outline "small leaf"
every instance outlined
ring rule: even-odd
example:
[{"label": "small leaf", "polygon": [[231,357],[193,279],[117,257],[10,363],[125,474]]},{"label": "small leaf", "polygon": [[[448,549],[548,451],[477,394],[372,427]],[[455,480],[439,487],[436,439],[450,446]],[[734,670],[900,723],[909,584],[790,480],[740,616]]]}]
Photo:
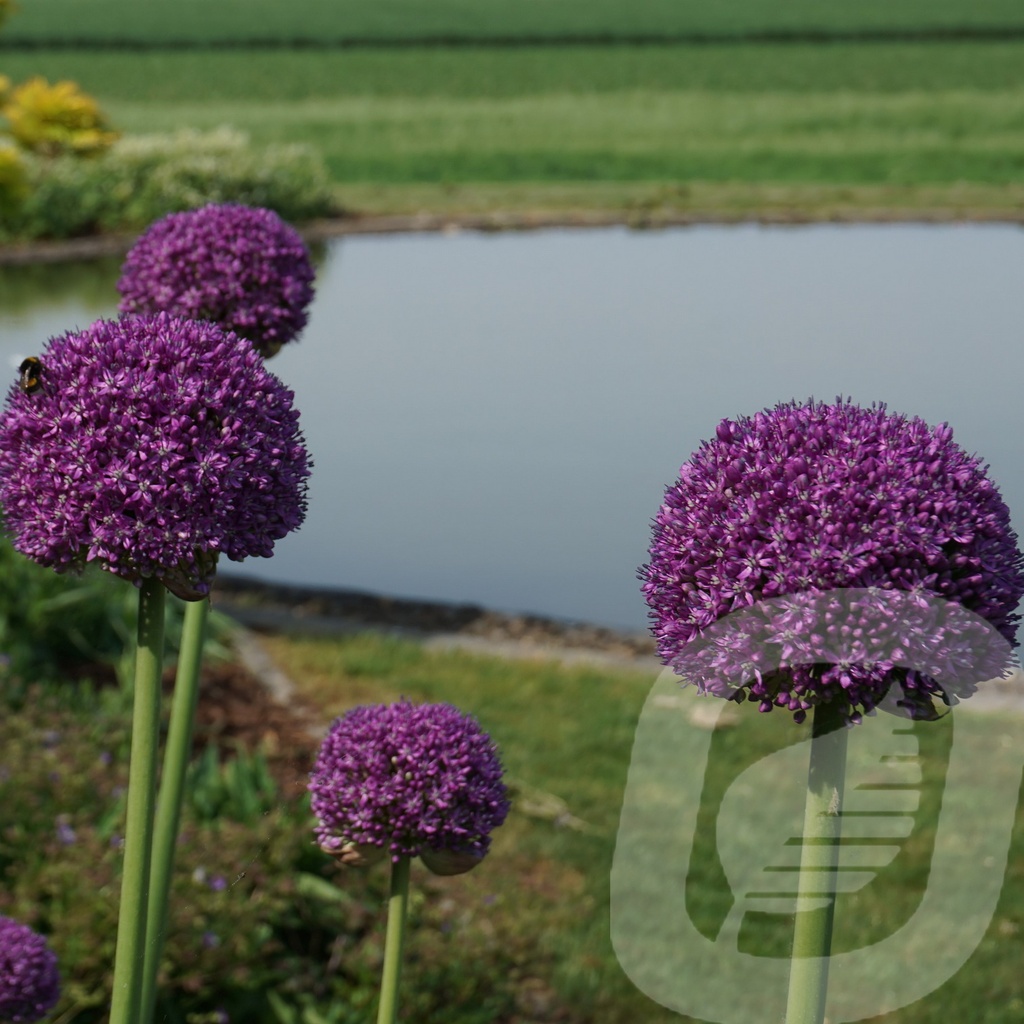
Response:
[{"label": "small leaf", "polygon": [[333,904],[348,903],[352,902],[352,898],[346,892],[320,876],[307,872],[298,872],[294,876],[296,890],[298,894],[312,900],[316,900]]}]

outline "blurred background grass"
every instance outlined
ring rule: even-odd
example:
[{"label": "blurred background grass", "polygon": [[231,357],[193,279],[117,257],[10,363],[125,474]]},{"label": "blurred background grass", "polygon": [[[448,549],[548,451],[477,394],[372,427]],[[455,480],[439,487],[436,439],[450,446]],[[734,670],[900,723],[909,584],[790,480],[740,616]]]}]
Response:
[{"label": "blurred background grass", "polygon": [[704,209],[743,213],[758,205],[738,196],[736,186],[785,188],[785,206],[820,211],[823,188],[848,208],[1019,216],[1024,204],[1024,6],[1008,0],[839,4],[813,0],[768,5],[746,1],[712,5],[684,0],[585,3],[574,0],[447,0],[439,3],[302,0],[298,2],[137,3],[126,0],[25,0],[0,37],[0,69],[15,81],[33,74],[71,78],[99,99],[117,127],[132,134],[231,125],[248,133],[255,145],[306,142],[322,154],[342,203],[350,209],[450,208],[444,189],[484,187],[468,201],[477,207],[622,207],[656,204],[695,209],[696,199],[663,186],[695,188]]},{"label": "blurred background grass", "polygon": [[855,4],[838,4],[828,0],[789,0],[768,4],[755,0],[630,0],[471,0],[299,0],[285,4],[274,0],[180,0],[176,2],[113,0],[20,0],[22,13],[8,35],[9,42],[70,41],[195,42],[268,40],[276,44],[305,40],[318,43],[360,40],[387,42],[447,39],[604,38],[690,38],[710,35],[902,33],[1024,30],[1024,11],[1016,0],[860,0]]}]

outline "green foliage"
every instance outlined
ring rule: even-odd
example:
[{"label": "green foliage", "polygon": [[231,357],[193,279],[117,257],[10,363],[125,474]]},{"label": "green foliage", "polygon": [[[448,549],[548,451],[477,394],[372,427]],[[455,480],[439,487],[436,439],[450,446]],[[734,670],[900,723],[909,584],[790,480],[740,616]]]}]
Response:
[{"label": "green foliage", "polygon": [[447,39],[670,38],[716,35],[739,36],[760,33],[957,30],[963,28],[1019,28],[1024,26],[1024,13],[1018,0],[865,0],[841,5],[831,0],[782,0],[769,4],[755,0],[574,0],[332,0],[219,0],[214,5],[200,0],[150,0],[146,4],[124,0],[21,0],[22,13],[6,34],[9,44],[51,42],[85,43],[100,41],[159,45],[214,42],[325,43],[348,40],[405,41]]},{"label": "green foliage", "polygon": [[[0,699],[19,704],[34,680],[58,678],[62,673],[106,669],[119,679],[123,693],[129,693],[134,675],[134,649],[139,595],[133,586],[98,569],[89,569],[80,576],[56,574],[16,552],[6,540],[0,540]],[[209,616],[204,651],[206,658],[225,659],[228,655],[228,635],[232,625],[226,617],[215,612]],[[166,602],[166,638],[168,662],[174,659],[180,642],[184,605],[174,597]]]},{"label": "green foliage", "polygon": [[122,656],[127,626],[125,597],[134,595],[134,588],[97,571],[78,577],[62,576],[43,568],[17,552],[5,541],[0,541],[0,650],[6,658],[5,674],[8,678],[4,685],[8,690],[38,676],[52,676],[69,663],[98,661],[113,664]]},{"label": "green foliage", "polygon": [[87,162],[68,157],[33,161],[29,166],[30,194],[7,224],[8,238],[65,238],[101,231],[139,230],[162,215],[211,203],[233,201],[274,209],[288,220],[300,221],[333,212],[333,203],[322,164],[310,148],[300,145],[251,148],[245,135],[226,129],[205,134],[187,130],[166,136],[144,136],[119,140],[109,151]]},{"label": "green foliage", "polygon": [[[157,1019],[191,1024],[214,1023],[218,1010],[252,1024],[315,1023],[360,1024],[373,1016],[385,931],[386,870],[340,873],[314,845],[307,800],[283,800],[259,753],[240,753],[238,760],[204,753],[189,779],[172,889]],[[0,910],[47,934],[59,960],[65,991],[53,1019],[99,1024],[106,1019],[114,941],[129,731],[128,712],[101,691],[64,685],[32,688],[20,710],[0,713]],[[483,1024],[510,1018],[514,1005],[510,981],[527,952],[521,939],[473,913],[482,896],[460,904],[463,920],[453,928],[450,902],[432,876],[417,872],[408,949],[408,1019],[431,1024]]]},{"label": "green foliage", "polygon": [[222,765],[217,747],[211,744],[191,766],[186,781],[186,795],[197,821],[212,822],[224,817],[241,823],[252,824],[274,807],[279,797],[277,786],[270,772],[266,758],[260,753],[251,754],[243,748]]},{"label": "green foliage", "polygon": [[28,193],[28,180],[24,161],[16,149],[12,146],[0,142],[0,223],[12,216],[20,203],[24,201]]}]

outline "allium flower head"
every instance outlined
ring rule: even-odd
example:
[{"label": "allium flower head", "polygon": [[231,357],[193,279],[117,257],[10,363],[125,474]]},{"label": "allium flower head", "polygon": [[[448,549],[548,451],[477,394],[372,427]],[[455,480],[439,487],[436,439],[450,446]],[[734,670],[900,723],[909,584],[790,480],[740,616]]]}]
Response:
[{"label": "allium flower head", "polygon": [[38,1021],[47,1015],[59,999],[59,980],[56,955],[48,948],[45,938],[26,926],[0,915],[0,1020],[14,1024]]},{"label": "allium flower head", "polygon": [[[947,425],[932,428],[922,421],[841,401],[830,403],[788,404],[719,425],[715,438],[702,446],[681,469],[655,519],[649,564],[640,570],[661,659],[712,693],[711,675],[733,674],[733,685],[766,710],[786,706],[800,722],[814,704],[838,701],[850,721],[877,706],[894,680],[902,684],[912,713],[928,716],[932,694],[944,695],[931,674],[895,667],[899,659],[857,665],[832,663],[825,655],[843,637],[877,651],[887,615],[868,588],[920,594],[920,612],[893,623],[904,648],[923,654],[937,676],[963,674],[966,646],[962,627],[948,629],[935,616],[936,600],[958,604],[990,624],[1011,645],[1015,645],[1016,607],[1024,591],[1024,563],[1006,506],[979,459],[957,446]],[[749,644],[731,649],[718,635],[712,643],[697,643],[726,614],[788,595],[817,595],[848,589],[832,613],[819,602],[789,602],[783,615],[757,626],[760,643],[769,640],[792,662],[795,651],[806,661],[784,673],[762,674]],[[808,625],[834,620],[834,625],[821,630]]]},{"label": "allium flower head", "polygon": [[58,571],[77,571],[93,559],[113,573],[133,581],[156,577],[181,597],[195,599],[208,592],[219,554],[234,560],[271,555],[274,542],[299,526],[304,517],[309,463],[291,393],[272,375],[248,342],[214,324],[161,315],[125,316],[53,339],[42,354],[34,388],[12,385],[0,423],[0,506],[17,550]]},{"label": "allium flower head", "polygon": [[120,311],[135,313],[168,312],[188,318],[213,321],[251,341],[265,358],[273,355],[305,327],[315,273],[306,248],[299,234],[272,211],[235,204],[212,204],[196,210],[168,215],[152,224],[127,254],[117,288],[122,296]]},{"label": "allium flower head", "polygon": [[503,823],[509,808],[500,762],[494,744],[473,719],[448,704],[414,705],[404,700],[394,704],[356,707],[334,722],[321,746],[310,782],[312,810],[319,820],[315,832],[323,849],[334,853],[346,847],[375,847],[388,850],[394,859],[441,851],[483,857],[489,847],[491,831]]}]

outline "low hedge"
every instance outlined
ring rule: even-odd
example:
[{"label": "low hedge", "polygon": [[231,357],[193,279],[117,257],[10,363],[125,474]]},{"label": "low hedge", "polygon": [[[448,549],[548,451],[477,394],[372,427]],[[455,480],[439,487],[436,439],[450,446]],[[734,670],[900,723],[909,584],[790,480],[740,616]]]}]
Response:
[{"label": "low hedge", "polygon": [[121,138],[108,151],[91,158],[70,155],[47,158],[25,155],[25,193],[0,205],[0,240],[62,239],[106,232],[139,230],[168,213],[199,207],[211,202],[236,202],[273,209],[288,221],[302,221],[341,213],[333,198],[326,169],[316,151],[301,145],[275,145],[253,148],[245,134],[228,128],[204,133],[188,130],[173,134]]}]

